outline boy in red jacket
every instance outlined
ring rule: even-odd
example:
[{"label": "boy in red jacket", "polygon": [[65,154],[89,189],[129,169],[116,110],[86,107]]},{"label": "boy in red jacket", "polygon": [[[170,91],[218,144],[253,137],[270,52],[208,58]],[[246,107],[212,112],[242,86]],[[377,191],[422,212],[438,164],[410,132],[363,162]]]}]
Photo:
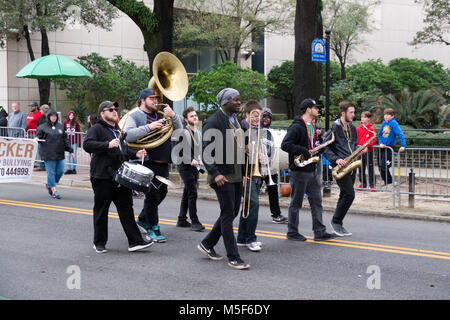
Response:
[{"label": "boy in red jacket", "polygon": [[[362,154],[362,166],[359,170],[360,185],[359,185],[358,189],[367,188],[367,181],[365,171],[368,166],[369,185],[371,189],[375,189],[374,163],[373,156],[373,150],[372,146],[376,144],[378,140],[374,139],[367,147],[367,153]],[[365,144],[370,138],[374,136],[374,129],[370,121],[372,114],[368,111],[364,111],[361,115],[361,122],[360,126],[356,129],[357,133],[357,142],[358,146]]]}]

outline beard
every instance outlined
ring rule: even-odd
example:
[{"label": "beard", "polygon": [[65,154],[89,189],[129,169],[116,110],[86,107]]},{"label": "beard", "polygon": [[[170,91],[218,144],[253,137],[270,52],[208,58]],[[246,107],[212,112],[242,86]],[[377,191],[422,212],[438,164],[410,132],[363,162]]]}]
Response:
[{"label": "beard", "polygon": [[110,115],[104,114],[103,118],[105,119],[103,120],[110,121],[116,123],[118,119],[118,116],[116,115]]}]

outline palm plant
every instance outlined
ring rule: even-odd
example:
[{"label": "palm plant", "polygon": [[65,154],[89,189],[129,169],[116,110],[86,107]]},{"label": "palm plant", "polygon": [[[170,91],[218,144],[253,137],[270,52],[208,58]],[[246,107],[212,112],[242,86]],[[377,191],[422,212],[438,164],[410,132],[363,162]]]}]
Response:
[{"label": "palm plant", "polygon": [[396,118],[400,124],[409,125],[415,128],[432,128],[438,126],[442,117],[440,114],[440,106],[444,104],[445,100],[440,89],[435,89],[421,90],[414,92],[410,92],[407,88],[403,89],[398,97],[391,94],[382,97],[381,101],[383,108],[391,108],[395,110]]}]

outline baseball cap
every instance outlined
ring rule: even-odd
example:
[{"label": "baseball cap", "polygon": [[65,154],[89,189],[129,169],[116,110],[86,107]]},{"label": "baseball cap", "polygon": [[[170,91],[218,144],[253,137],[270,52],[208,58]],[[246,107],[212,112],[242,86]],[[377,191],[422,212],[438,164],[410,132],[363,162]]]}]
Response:
[{"label": "baseball cap", "polygon": [[149,96],[159,96],[156,91],[152,88],[147,88],[140,91],[139,99],[145,99]]},{"label": "baseball cap", "polygon": [[299,108],[301,112],[305,112],[306,110],[306,109],[314,107],[314,106],[320,109],[321,105],[317,104],[317,102],[313,99],[309,98],[305,98],[300,104]]},{"label": "baseball cap", "polygon": [[29,107],[33,106],[39,106],[37,102],[32,102],[32,103],[27,106],[31,106]]},{"label": "baseball cap", "polygon": [[99,108],[98,110],[99,114],[106,108],[108,108],[112,106],[115,106],[117,109],[119,106],[118,102],[104,101],[101,104],[100,102]]}]

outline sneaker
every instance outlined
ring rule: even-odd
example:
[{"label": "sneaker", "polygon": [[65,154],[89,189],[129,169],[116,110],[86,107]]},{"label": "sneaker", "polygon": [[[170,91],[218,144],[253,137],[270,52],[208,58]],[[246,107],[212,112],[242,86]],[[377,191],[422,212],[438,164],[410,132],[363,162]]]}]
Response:
[{"label": "sneaker", "polygon": [[147,230],[150,229],[144,221],[139,220],[139,218],[137,218],[136,221],[136,223],[139,229],[142,233],[147,233]]},{"label": "sneaker", "polygon": [[150,237],[154,241],[158,243],[162,243],[166,242],[166,237],[162,235],[160,231],[160,227],[158,225],[154,225],[149,231],[148,229],[148,234],[149,236],[151,231],[152,233]]},{"label": "sneaker", "polygon": [[359,189],[363,189],[364,188],[361,184],[356,188]]},{"label": "sneaker", "polygon": [[336,235],[341,237],[346,236],[350,236],[353,234],[349,232],[343,227],[343,225],[338,224],[331,222],[331,226],[333,233],[337,234]]},{"label": "sneaker", "polygon": [[[237,242],[237,246],[240,247],[246,247],[247,245],[247,243],[241,243]],[[254,242],[259,246],[262,247],[262,242],[258,241]]]},{"label": "sneaker", "polygon": [[288,223],[288,219],[282,215],[280,214],[279,216],[275,217],[273,217],[272,222],[276,224],[279,224]]},{"label": "sneaker", "polygon": [[66,170],[65,174],[64,172],[65,175],[70,174],[72,174],[72,170]]},{"label": "sneaker", "polygon": [[178,227],[187,228],[191,227],[191,223],[186,220],[178,220],[176,226]]},{"label": "sneaker", "polygon": [[106,246],[100,245],[95,245],[94,243],[93,248],[96,252],[97,253],[105,253],[109,251],[104,247]]},{"label": "sneaker", "polygon": [[74,168],[74,170],[72,170],[72,174],[77,174],[77,172]]},{"label": "sneaker", "polygon": [[295,241],[306,241],[307,239],[302,235],[298,233],[294,234],[287,234],[287,239]]},{"label": "sneaker", "polygon": [[209,249],[208,249],[200,242],[197,246],[197,248],[209,258],[212,260],[217,261],[223,259],[223,257],[217,254],[213,248]]},{"label": "sneaker", "polygon": [[374,185],[373,187],[372,185],[370,188],[371,191],[374,191],[375,189]]},{"label": "sneaker", "polygon": [[336,238],[336,235],[325,232],[322,235],[318,236],[314,236],[314,241],[326,241]]},{"label": "sneaker", "polygon": [[247,244],[248,249],[251,251],[255,252],[259,252],[261,249],[261,248],[258,244],[257,242],[254,242]]},{"label": "sneaker", "polygon": [[61,198],[60,194],[56,191],[52,193],[52,197],[57,199],[61,199]]},{"label": "sneaker", "polygon": [[192,231],[195,231],[200,232],[206,229],[205,228],[200,222],[194,222],[196,223],[192,223],[191,228]]},{"label": "sneaker", "polygon": [[51,188],[48,188],[47,184],[45,184],[45,187],[47,191],[49,194],[50,195],[52,195],[53,194]]},{"label": "sneaker", "polygon": [[228,265],[233,268],[236,269],[241,270],[245,270],[250,268],[250,265],[246,263],[242,260],[241,259],[237,259],[235,260],[229,261]]},{"label": "sneaker", "polygon": [[142,243],[137,245],[129,246],[128,251],[133,252],[145,249],[153,245],[153,241],[142,240],[144,241]]}]

